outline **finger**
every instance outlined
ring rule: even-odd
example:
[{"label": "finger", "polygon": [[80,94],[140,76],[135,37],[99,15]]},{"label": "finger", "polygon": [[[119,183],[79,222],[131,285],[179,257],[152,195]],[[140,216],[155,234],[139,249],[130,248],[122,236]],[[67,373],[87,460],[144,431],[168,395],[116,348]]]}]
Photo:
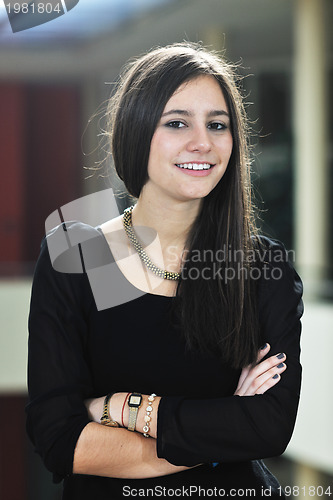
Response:
[{"label": "finger", "polygon": [[246,378],[243,382],[241,389],[243,393],[247,393],[248,390],[253,390],[253,387],[260,387],[257,384],[256,379],[260,378],[264,374],[273,368],[284,362],[286,360],[286,356],[284,353],[280,353],[280,354],[272,356],[265,360],[260,362],[254,367],[250,371]]},{"label": "finger", "polygon": [[254,372],[255,376],[259,376],[265,372],[276,366],[280,363],[286,361],[286,354],[284,353],[279,353],[279,354],[271,356],[257,364],[253,369],[253,374]]},{"label": "finger", "polygon": [[[249,373],[253,367],[253,366],[249,365],[248,366],[243,368],[238,382],[237,388],[235,393],[242,388],[242,386],[244,382],[249,375]],[[259,349],[257,359],[257,365],[261,360],[261,359],[267,355],[270,349],[270,344],[266,343]]]},{"label": "finger", "polygon": [[235,395],[237,391],[240,390],[244,382],[244,381],[248,375],[251,368],[251,367],[249,364],[248,366],[243,368],[241,372],[241,374],[238,383],[235,393]]},{"label": "finger", "polygon": [[268,343],[266,343],[259,349],[257,359],[257,363],[259,363],[268,353],[271,347],[270,346]]},{"label": "finger", "polygon": [[257,391],[256,394],[263,394],[268,390],[277,384],[281,379],[281,375],[279,374],[275,374],[274,376],[269,378]]},{"label": "finger", "polygon": [[279,365],[273,367],[255,379],[251,385],[247,390],[244,395],[262,394],[268,390],[271,387],[275,385],[279,382],[282,373],[286,370],[287,366],[285,363],[279,363]]}]

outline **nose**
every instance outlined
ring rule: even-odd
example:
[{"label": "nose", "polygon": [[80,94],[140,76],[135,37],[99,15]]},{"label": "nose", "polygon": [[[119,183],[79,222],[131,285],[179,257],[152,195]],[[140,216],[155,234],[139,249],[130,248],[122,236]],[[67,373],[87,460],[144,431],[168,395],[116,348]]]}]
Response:
[{"label": "nose", "polygon": [[200,152],[205,153],[210,151],[212,146],[210,138],[208,129],[205,127],[197,127],[192,130],[187,146],[188,151],[195,152]]}]

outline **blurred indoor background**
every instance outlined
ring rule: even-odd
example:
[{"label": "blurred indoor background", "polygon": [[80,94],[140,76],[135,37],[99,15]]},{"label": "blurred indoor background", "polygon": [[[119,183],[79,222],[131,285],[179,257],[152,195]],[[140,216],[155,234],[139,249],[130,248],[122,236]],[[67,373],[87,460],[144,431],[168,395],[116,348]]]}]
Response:
[{"label": "blurred indoor background", "polygon": [[185,40],[198,41],[211,48],[225,51],[226,59],[240,63],[239,73],[247,76],[242,82],[253,129],[253,183],[265,233],[279,239],[296,252],[295,266],[305,284],[305,309],[302,340],[303,387],[299,414],[291,443],[282,457],[266,461],[283,484],[292,487],[290,498],[329,498],[325,491],[329,485],[333,495],[333,406],[332,383],[333,324],[332,179],[332,144],[333,4],[330,0],[132,0],[81,0],[74,8],[61,17],[39,27],[12,33],[3,2],[0,1],[0,398],[0,500],[55,500],[60,498],[60,485],[53,485],[50,472],[46,471],[25,435],[27,320],[32,274],[47,216],[62,206],[83,196],[109,187],[108,181],[91,172],[103,158],[98,143],[104,104],[124,63],[154,46]]}]

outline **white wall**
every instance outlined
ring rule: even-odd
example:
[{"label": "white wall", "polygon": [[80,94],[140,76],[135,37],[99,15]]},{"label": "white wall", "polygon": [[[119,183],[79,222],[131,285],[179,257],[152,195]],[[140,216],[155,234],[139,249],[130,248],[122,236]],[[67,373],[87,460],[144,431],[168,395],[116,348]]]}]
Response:
[{"label": "white wall", "polygon": [[305,311],[303,319],[302,346],[301,360],[303,367],[303,381],[299,411],[293,438],[285,454],[297,461],[311,465],[332,474],[333,470],[333,393],[332,389],[333,367],[332,359],[333,351],[333,308],[332,304],[305,302]]},{"label": "white wall", "polygon": [[12,280],[8,281],[2,280],[0,282],[0,392],[19,392],[26,391],[26,371],[27,349],[27,321],[29,308],[31,280]]}]

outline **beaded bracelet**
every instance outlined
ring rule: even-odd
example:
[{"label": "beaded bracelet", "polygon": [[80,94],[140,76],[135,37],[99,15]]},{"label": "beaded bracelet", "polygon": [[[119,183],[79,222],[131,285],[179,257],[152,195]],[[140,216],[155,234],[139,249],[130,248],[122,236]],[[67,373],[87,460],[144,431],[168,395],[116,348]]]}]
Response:
[{"label": "beaded bracelet", "polygon": [[146,409],[146,414],[144,418],[145,424],[143,428],[143,436],[147,438],[149,438],[150,437],[149,432],[150,428],[151,414],[153,410],[153,409],[152,405],[155,399],[156,395],[154,393],[147,397],[149,402],[148,405]]}]

